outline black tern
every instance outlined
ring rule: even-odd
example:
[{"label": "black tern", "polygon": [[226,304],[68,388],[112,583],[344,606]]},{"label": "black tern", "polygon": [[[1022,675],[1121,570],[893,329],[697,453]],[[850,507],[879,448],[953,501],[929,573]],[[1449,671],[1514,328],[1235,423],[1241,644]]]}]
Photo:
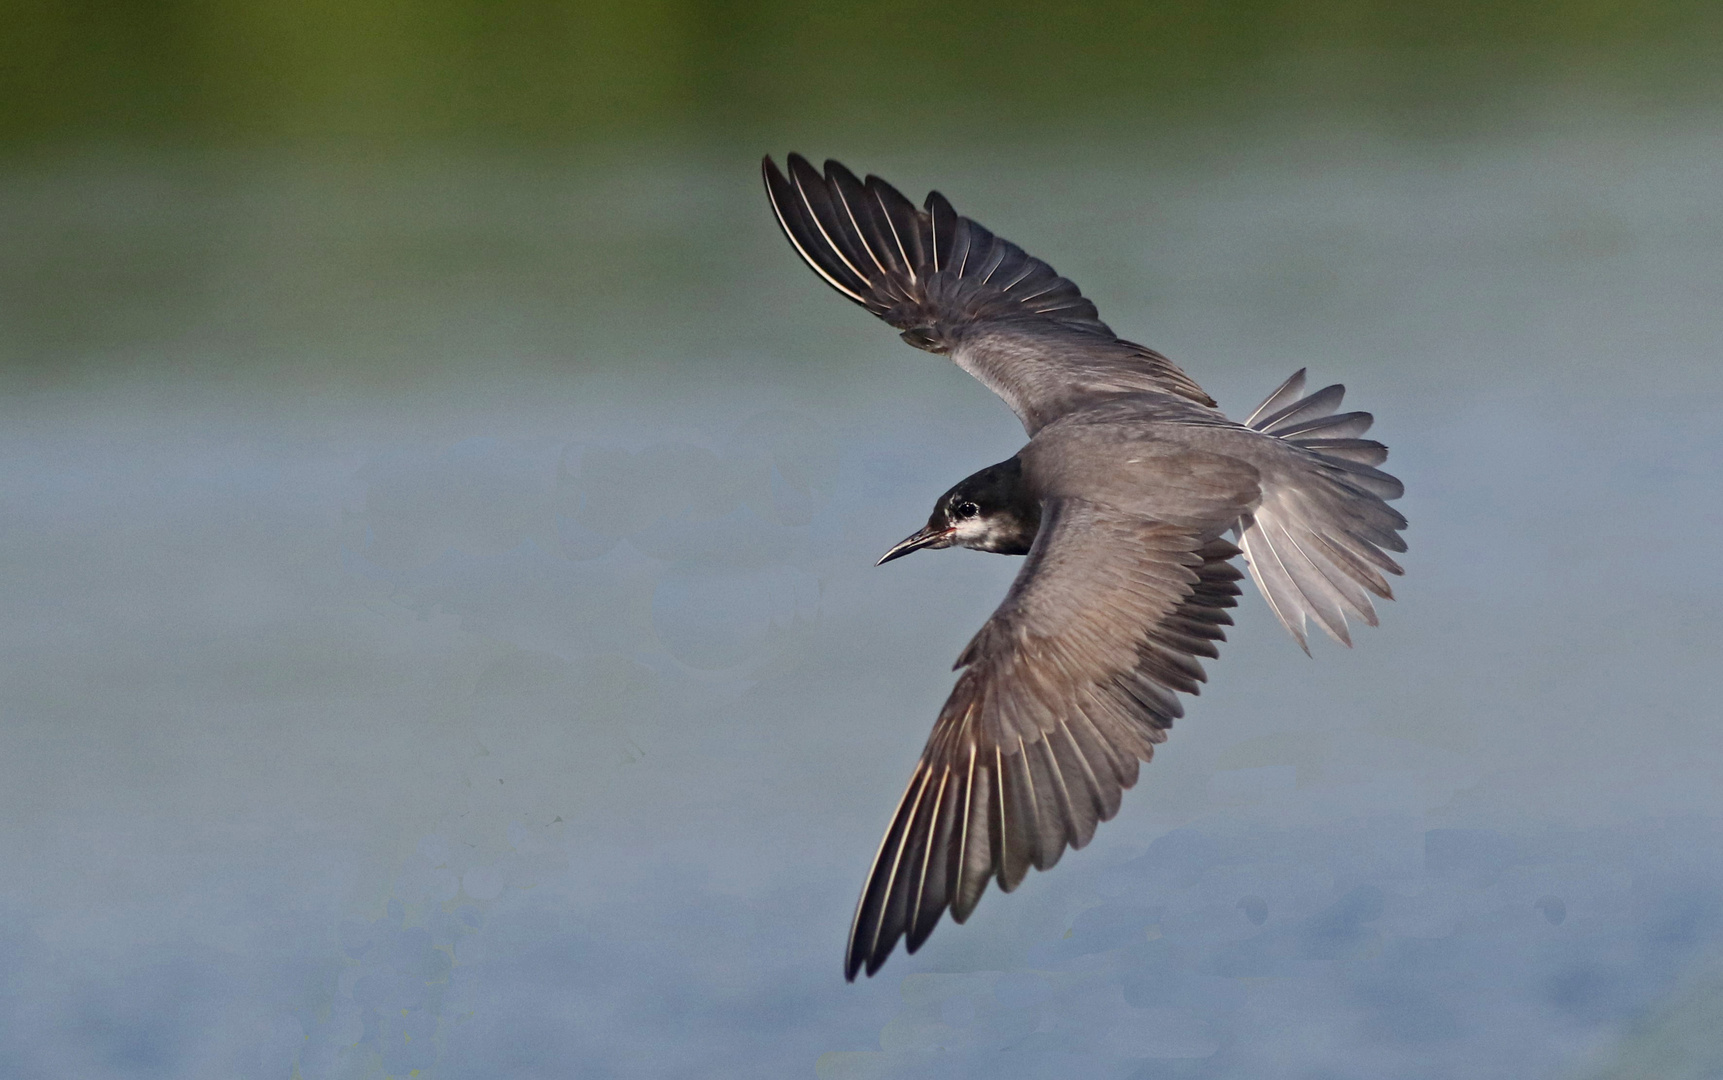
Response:
[{"label": "black tern", "polygon": [[851,926],[844,977],[875,973],[902,939],[914,954],[948,908],[959,924],[971,915],[991,878],[1009,893],[1032,867],[1045,871],[1107,821],[1184,708],[1176,693],[1196,694],[1207,676],[1198,658],[1216,658],[1243,575],[1230,561],[1240,554],[1274,614],[1306,652],[1308,621],[1349,646],[1348,615],[1376,626],[1372,596],[1388,599],[1406,519],[1386,503],[1404,494],[1401,482],[1381,470],[1388,448],[1363,436],[1374,419],[1367,412],[1337,412],[1345,389],[1337,384],[1306,395],[1300,369],[1241,423],[1226,418],[1197,383],[1159,352],[1117,337],[1074,283],[929,193],[921,210],[891,185],[828,160],[823,174],[793,153],[784,172],[767,156],[762,173],[776,218],[796,251],[828,285],[899,330],[906,343],[951,359],[1005,400],[1031,437],[1015,457],[969,476],[940,498],[926,526],[888,550],[880,563],[923,549],[959,546],[1027,557],[1007,596],[956,661],[957,679],[874,859]]}]

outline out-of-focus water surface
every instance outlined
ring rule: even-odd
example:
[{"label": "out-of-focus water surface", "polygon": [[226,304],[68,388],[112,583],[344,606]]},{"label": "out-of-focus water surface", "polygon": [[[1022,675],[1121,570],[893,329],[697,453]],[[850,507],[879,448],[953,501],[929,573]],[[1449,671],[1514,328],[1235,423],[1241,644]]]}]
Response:
[{"label": "out-of-focus water surface", "polygon": [[[1723,113],[1702,103],[1549,92],[1497,99],[1490,123],[1400,125],[1327,104],[1061,135],[1052,126],[959,141],[824,138],[810,121],[793,147],[730,138],[634,141],[599,152],[515,147],[432,152],[84,145],[75,152],[12,156],[0,174],[0,814],[0,1073],[21,1077],[725,1076],[914,1077],[1711,1077],[1723,1070],[1723,730],[1723,549]],[[1022,443],[1006,407],[944,360],[910,350],[807,273],[775,230],[757,183],[757,152],[799,148],[948,197],[1078,281],[1118,331],[1169,353],[1238,416],[1300,365],[1375,413],[1407,492],[1411,553],[1381,628],[1304,658],[1251,590],[1207,689],[1097,841],[852,987],[839,969],[854,894],[951,677],[948,664],[1003,594],[1018,561],[953,551],[872,567],[951,483]]]}]

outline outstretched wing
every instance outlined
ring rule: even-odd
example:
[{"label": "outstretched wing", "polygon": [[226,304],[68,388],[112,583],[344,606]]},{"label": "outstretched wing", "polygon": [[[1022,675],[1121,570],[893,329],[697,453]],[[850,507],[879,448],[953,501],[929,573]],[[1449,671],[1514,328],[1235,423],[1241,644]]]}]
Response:
[{"label": "outstretched wing", "polygon": [[1007,401],[1032,433],[1050,420],[1101,395],[1145,390],[1172,393],[1210,407],[1214,401],[1169,360],[1150,349],[1117,338],[1075,284],[1057,274],[1052,267],[958,213],[938,191],[929,194],[921,211],[890,184],[871,174],[864,182],[836,161],[827,161],[824,176],[798,154],[787,158],[788,176],[767,156],[762,165],[765,184],[778,220],[793,247],[827,284],[901,331],[906,342],[934,353],[946,353]]},{"label": "outstretched wing", "polygon": [[949,906],[958,923],[971,914],[991,877],[1010,892],[1031,867],[1049,869],[1066,849],[1086,846],[1099,823],[1116,815],[1121,797],[1183,709],[1176,692],[1196,693],[1206,676],[1197,657],[1215,657],[1239,591],[1232,544],[1075,498],[1047,501],[1038,537],[1007,598],[958,659],[962,673],[936,724],[879,850],[852,924],[845,973],[852,981],[861,968],[872,976],[903,936],[914,953]]},{"label": "outstretched wing", "polygon": [[929,193],[923,211],[877,175],[862,181],[838,162],[828,160],[823,178],[800,154],[788,157],[789,177],[780,172],[769,156],[762,163],[767,190],[782,228],[799,253],[833,288],[907,334],[935,336],[961,323],[1003,318],[1039,318],[1090,334],[1114,336],[1075,284],[1057,274],[1050,266],[957,212],[939,192]]}]

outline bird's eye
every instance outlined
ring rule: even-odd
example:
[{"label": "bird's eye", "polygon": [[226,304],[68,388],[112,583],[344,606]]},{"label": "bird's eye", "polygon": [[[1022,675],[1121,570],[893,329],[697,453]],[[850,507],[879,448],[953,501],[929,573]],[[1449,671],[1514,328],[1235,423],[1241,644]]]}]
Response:
[{"label": "bird's eye", "polygon": [[957,516],[965,519],[977,517],[980,512],[980,507],[974,502],[970,501],[966,501],[959,504],[956,508],[956,512]]}]

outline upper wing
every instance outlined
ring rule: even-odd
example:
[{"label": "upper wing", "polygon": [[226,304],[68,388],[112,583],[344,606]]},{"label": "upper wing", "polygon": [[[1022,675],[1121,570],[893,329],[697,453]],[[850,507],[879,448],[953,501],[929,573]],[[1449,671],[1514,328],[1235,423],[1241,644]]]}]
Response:
[{"label": "upper wing", "polygon": [[1117,338],[1076,286],[1045,263],[955,211],[942,194],[930,192],[921,211],[887,182],[871,174],[864,182],[836,161],[828,161],[823,176],[799,155],[791,154],[787,177],[768,156],[762,163],[765,184],[780,226],[801,257],[833,288],[900,330],[908,343],[935,353],[947,353],[1007,401],[1032,433],[1049,420],[1101,394],[1137,391],[1170,392],[1212,406],[1214,401],[1169,360],[1150,349]]},{"label": "upper wing", "polygon": [[1121,796],[1183,708],[1174,691],[1195,693],[1206,676],[1196,656],[1216,657],[1241,573],[1228,562],[1239,550],[1222,539],[1203,541],[1190,530],[1129,516],[1111,508],[1073,498],[1047,501],[1039,535],[1008,596],[957,661],[963,671],[941,714],[878,852],[854,917],[845,968],[849,980],[864,966],[871,977],[905,934],[911,953],[924,941],[948,906],[959,923],[972,912],[991,876],[1009,892],[1032,866],[1046,870],[1070,847],[1087,845],[1098,823],[1115,816]]},{"label": "upper wing", "polygon": [[1114,336],[1075,284],[1059,276],[1049,265],[956,212],[940,193],[931,192],[922,211],[883,179],[870,175],[864,183],[840,163],[828,160],[824,178],[799,154],[789,155],[787,179],[768,156],[762,163],[766,186],[780,224],[799,253],[832,287],[899,329],[917,345],[939,344],[955,324],[986,319],[1028,317],[1061,324],[1086,333]]}]

